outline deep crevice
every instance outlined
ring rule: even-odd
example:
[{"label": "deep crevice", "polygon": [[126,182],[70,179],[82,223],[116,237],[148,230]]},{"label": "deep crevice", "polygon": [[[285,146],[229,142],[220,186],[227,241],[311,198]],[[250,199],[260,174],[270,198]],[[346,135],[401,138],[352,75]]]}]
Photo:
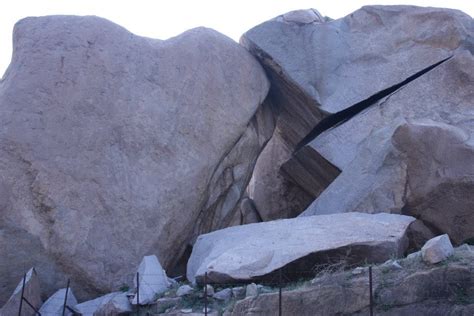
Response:
[{"label": "deep crevice", "polygon": [[299,142],[295,148],[294,153],[298,152],[303,147],[309,143],[326,130],[337,126],[346,122],[356,115],[374,104],[381,99],[388,96],[401,88],[440,65],[454,56],[452,55],[444,59],[421,70],[407,78],[403,81],[378,92],[370,97],[355,104],[343,110],[328,116],[322,120]]}]

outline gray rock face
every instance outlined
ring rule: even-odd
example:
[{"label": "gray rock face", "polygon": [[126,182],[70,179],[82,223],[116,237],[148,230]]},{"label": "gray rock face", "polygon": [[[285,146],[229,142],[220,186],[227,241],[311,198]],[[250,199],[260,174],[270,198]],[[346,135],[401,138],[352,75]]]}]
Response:
[{"label": "gray rock face", "polygon": [[187,266],[187,278],[192,282],[201,282],[206,272],[209,282],[224,283],[239,280],[250,280],[265,276],[282,267],[289,267],[293,264],[298,265],[297,271],[309,271],[318,263],[325,263],[334,259],[344,260],[349,264],[354,264],[366,261],[373,262],[382,262],[394,255],[398,256],[402,255],[408,245],[405,235],[408,226],[415,218],[401,215],[383,214],[344,213],[324,216],[315,216],[259,223],[227,228],[200,236],[196,242]]},{"label": "gray rock face", "polygon": [[[332,182],[331,186],[322,194],[330,195],[309,208],[308,214],[321,214],[325,212],[358,211],[399,211],[406,203],[402,189],[405,182],[401,177],[405,172],[403,164],[397,164],[389,147],[394,130],[402,124],[414,119],[427,118],[463,129],[472,124],[472,54],[474,25],[472,18],[459,11],[407,6],[368,6],[356,11],[342,19],[307,23],[287,23],[282,16],[266,22],[248,31],[241,39],[241,43],[262,62],[273,84],[269,96],[278,103],[279,115],[275,131],[283,141],[273,152],[282,152],[280,162],[266,173],[259,165],[273,164],[271,156],[256,165],[263,173],[251,181],[261,186],[253,189],[260,196],[267,196],[260,202],[257,197],[250,195],[258,204],[273,203],[276,195],[262,192],[276,191],[275,187],[265,188],[268,183],[282,183],[278,179],[283,176],[294,183],[302,196],[304,192],[314,199]],[[294,147],[308,132],[325,118],[328,127],[340,120],[354,114],[352,106],[430,66],[452,55],[456,56],[389,96],[382,99],[368,109],[342,124],[322,134],[296,156],[290,157]],[[470,180],[452,190],[457,192],[469,190]],[[392,183],[380,184],[378,177],[391,178]],[[280,195],[285,196],[287,189],[281,185]],[[295,203],[294,208],[305,207],[304,203]],[[457,194],[453,191],[444,196]],[[364,174],[368,167],[370,175]],[[390,164],[395,165],[389,172]],[[469,207],[464,203],[463,210]],[[368,186],[375,184],[377,188]]]},{"label": "gray rock face", "polygon": [[[23,301],[21,314],[19,315],[19,309],[22,296],[22,289],[24,298],[28,300],[38,311],[42,304],[41,295],[41,290],[39,280],[36,271],[32,267],[21,280],[16,287],[7,302],[3,306],[0,310],[0,316],[10,316],[15,315],[24,316],[32,316],[36,314],[34,310]],[[23,281],[25,281],[25,286],[23,290]]]},{"label": "gray rock face", "polygon": [[431,239],[422,247],[421,252],[422,257],[424,261],[428,263],[435,264],[445,260],[453,254],[454,250],[448,235],[444,234]]},{"label": "gray rock face", "polygon": [[[72,308],[78,304],[77,300],[74,295],[72,289],[66,290],[68,289],[60,289],[51,296],[41,307],[39,311],[41,315],[50,316],[63,316],[63,311],[66,295],[67,290],[67,295],[66,306]],[[66,308],[65,315],[69,316],[72,315],[72,312]]]},{"label": "gray rock face", "polygon": [[[165,42],[136,36],[109,21],[95,17],[54,16],[24,19],[15,25],[13,60],[0,84],[0,107],[3,113],[0,120],[0,237],[11,231],[23,231],[23,240],[34,240],[39,244],[31,253],[32,258],[42,257],[53,265],[58,263],[58,279],[66,273],[74,276],[78,298],[111,290],[130,282],[134,270],[144,254],[157,254],[165,269],[172,267],[196,235],[227,225],[249,180],[257,155],[273,131],[273,117],[267,107],[258,108],[266,96],[269,84],[261,67],[247,51],[228,38],[210,29],[197,28]],[[0,304],[14,287],[13,277],[16,264],[31,260],[18,253],[8,255],[8,265],[0,258],[0,273],[8,287],[1,289]],[[58,281],[39,265],[39,275],[45,275],[46,294],[58,288]],[[6,248],[18,241],[6,238]]]}]

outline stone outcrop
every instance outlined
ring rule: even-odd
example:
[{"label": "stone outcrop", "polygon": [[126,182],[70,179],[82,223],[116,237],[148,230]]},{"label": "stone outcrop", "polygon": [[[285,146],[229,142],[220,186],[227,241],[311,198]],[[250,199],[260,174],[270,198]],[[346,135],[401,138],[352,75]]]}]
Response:
[{"label": "stone outcrop", "polygon": [[382,262],[393,256],[402,256],[407,247],[406,230],[414,218],[402,215],[353,213],[349,213],[295,218],[232,227],[202,235],[197,239],[187,266],[187,279],[192,282],[202,282],[205,272],[210,283],[222,283],[240,281],[248,281],[265,277],[279,269],[284,267],[293,272],[293,277],[297,278],[299,271],[307,272],[319,264],[344,260],[348,265],[366,262]]},{"label": "stone outcrop", "polygon": [[[474,27],[472,18],[460,11],[406,6],[367,6],[339,20],[326,20],[312,11],[305,14],[305,18],[293,20],[281,16],[253,28],[242,37],[241,43],[260,60],[269,75],[272,85],[269,96],[278,106],[277,126],[270,144],[277,147],[267,149],[278,154],[259,157],[250,192],[257,206],[285,204],[284,196],[300,196],[291,208],[293,214],[303,211],[309,198],[320,197],[307,209],[306,214],[317,214],[353,211],[374,212],[387,211],[417,215],[437,232],[446,232],[454,218],[461,218],[461,223],[470,221],[472,202],[460,197],[472,191],[472,164],[466,165],[467,159],[471,159],[472,116],[473,46],[472,34]],[[419,173],[438,173],[438,179],[432,179],[423,196],[408,184],[408,178],[416,182],[414,172],[407,170],[408,159],[420,158],[415,151],[399,154],[393,143],[394,132],[404,124],[417,124],[422,118],[434,121],[433,125],[449,125],[463,135],[457,142],[457,154],[448,166],[436,164],[427,156]],[[458,243],[473,235],[463,227],[459,233],[449,231],[453,240]],[[312,142],[293,156],[294,147],[311,131]],[[467,168],[464,177],[452,176],[456,165]],[[459,199],[447,216],[443,199],[448,205]],[[292,187],[285,185],[285,181],[293,183]],[[282,209],[282,216],[290,215]],[[268,185],[276,182],[277,187]],[[419,143],[424,140],[412,139]]]},{"label": "stone outcrop", "polygon": [[17,264],[34,264],[42,257],[38,271],[43,277],[46,295],[65,285],[60,282],[71,274],[79,298],[110,291],[131,280],[134,269],[145,254],[156,254],[166,269],[173,267],[187,246],[197,235],[226,226],[231,222],[251,174],[257,155],[273,132],[273,114],[267,105],[261,107],[270,86],[262,68],[248,52],[230,39],[210,29],[197,28],[165,41],[135,36],[119,26],[98,17],[51,16],[23,19],[14,28],[14,50],[12,62],[0,83],[0,126],[0,237],[3,247],[11,249],[18,239],[2,237],[12,231],[21,233],[21,241],[33,240],[37,246],[28,246],[28,257],[20,249],[0,259],[0,272],[6,285],[0,289],[0,304],[15,287]]},{"label": "stone outcrop", "polygon": [[[455,250],[456,259],[443,266],[425,265],[420,257],[409,259],[400,260],[401,269],[388,269],[386,265],[377,266],[373,268],[374,305],[374,314],[387,316],[404,315],[434,316],[457,315],[471,315],[474,311],[474,280],[472,276],[474,272],[474,248],[462,246]],[[316,316],[321,315],[369,315],[369,285],[368,268],[364,272],[355,274],[349,271],[319,276],[309,283],[292,290],[283,289],[282,296],[282,315]],[[250,297],[236,302],[227,315],[277,315],[279,306],[279,295],[277,290],[272,293],[262,294],[257,297]]]},{"label": "stone outcrop", "polygon": [[[41,307],[39,311],[41,315],[50,316],[63,316],[63,310],[66,311],[64,315],[69,316],[73,315],[71,311],[78,303],[76,298],[73,293],[72,289],[61,289],[57,291],[50,297],[47,300]],[[66,304],[66,307],[63,305]]]},{"label": "stone outcrop", "polygon": [[[21,303],[22,299],[22,293],[23,291],[23,296],[32,306],[38,310],[42,304],[40,283],[36,272],[34,268],[31,268],[24,276],[18,284],[11,295],[7,302],[3,306],[0,310],[0,316],[10,316],[14,315],[25,316],[32,316],[36,314],[34,310],[23,301],[23,303]],[[21,315],[19,313],[20,303],[22,306]]]}]

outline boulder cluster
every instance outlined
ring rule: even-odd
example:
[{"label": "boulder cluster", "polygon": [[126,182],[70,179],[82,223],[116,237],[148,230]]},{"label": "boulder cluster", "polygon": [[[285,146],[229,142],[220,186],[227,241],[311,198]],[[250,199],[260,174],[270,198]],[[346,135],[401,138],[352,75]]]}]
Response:
[{"label": "boulder cluster", "polygon": [[[396,258],[419,259],[421,269],[432,272],[455,253],[452,247],[474,242],[474,22],[471,17],[457,10],[403,6],[367,6],[335,21],[312,9],[293,11],[263,23],[244,33],[239,44],[214,30],[200,27],[164,41],[137,36],[109,21],[98,17],[50,16],[21,19],[14,27],[12,61],[0,82],[0,302],[0,316],[17,314],[22,295],[44,315],[62,315],[65,304],[69,314],[96,315],[127,314],[141,305],[159,304],[164,311],[204,295],[221,302],[237,301],[232,315],[242,315],[266,309],[277,294],[269,292],[261,296],[265,283],[285,271],[293,281],[312,275],[322,266],[341,264],[348,269],[372,264],[404,270],[392,278],[415,277]],[[328,301],[328,314],[366,312],[367,306],[354,303],[351,310]],[[312,288],[301,295],[341,296],[335,288],[327,287],[327,294]],[[310,311],[295,303],[293,314],[310,315]],[[365,302],[364,295],[354,290],[354,302]],[[379,294],[396,297],[403,287]],[[474,278],[472,265],[467,271],[457,272]],[[399,305],[409,305],[408,299],[400,298]],[[315,278],[312,285],[326,282]],[[194,312],[182,307],[179,313]]]}]

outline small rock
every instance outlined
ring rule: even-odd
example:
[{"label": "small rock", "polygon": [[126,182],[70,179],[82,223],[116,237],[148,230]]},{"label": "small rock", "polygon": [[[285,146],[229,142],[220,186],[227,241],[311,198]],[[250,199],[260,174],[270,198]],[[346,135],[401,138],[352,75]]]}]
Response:
[{"label": "small rock", "polygon": [[422,257],[424,261],[428,263],[435,264],[440,262],[446,259],[453,254],[454,249],[447,234],[444,234],[431,239],[422,247],[421,252]]},{"label": "small rock", "polygon": [[228,288],[227,288],[225,289],[224,289],[215,293],[213,296],[215,299],[223,301],[227,301],[231,299],[232,295],[232,289]]},{"label": "small rock", "polygon": [[412,253],[407,256],[407,259],[410,260],[420,260],[421,256],[421,251],[417,251],[417,252]]},{"label": "small rock", "polygon": [[194,311],[190,308],[186,309],[181,309],[180,312],[186,314],[192,313]]},{"label": "small rock", "polygon": [[[41,307],[39,311],[41,315],[63,315],[62,313],[63,309],[64,301],[66,293],[66,288],[59,290],[52,295]],[[71,289],[69,289],[67,295],[67,306],[74,307],[78,303]],[[68,310],[66,310],[65,315],[72,315],[72,313]]]},{"label": "small rock", "polygon": [[187,285],[183,285],[179,287],[176,293],[177,296],[179,297],[191,294],[194,290],[191,286]]},{"label": "small rock", "polygon": [[209,312],[210,314],[211,310],[208,306],[207,308],[203,308],[203,313],[207,314],[206,313],[208,314]]},{"label": "small rock", "polygon": [[94,315],[119,315],[133,312],[132,311],[132,307],[126,293],[120,292],[113,292],[97,298],[93,300],[87,301],[79,304],[74,307],[77,313],[85,316]]},{"label": "small rock", "polygon": [[[166,274],[156,256],[153,255],[149,256],[145,256],[140,264],[138,270],[139,276],[139,304],[144,305],[152,303],[155,301],[156,296],[167,291],[171,284]],[[136,296],[132,299],[132,304],[136,305],[138,297]],[[133,279],[136,287],[136,278]]]},{"label": "small rock", "polygon": [[353,269],[351,273],[353,274],[351,275],[359,275],[363,273],[367,270],[367,268],[361,267],[355,267],[357,268]]},{"label": "small rock", "polygon": [[[215,292],[213,287],[210,285],[208,284],[206,285],[207,289],[207,296],[213,296]],[[204,290],[203,291],[204,293]]]},{"label": "small rock", "polygon": [[235,298],[236,296],[236,298],[244,295],[244,287],[240,286],[241,287],[236,287],[232,288],[232,293]]},{"label": "small rock", "polygon": [[248,284],[246,288],[246,292],[245,296],[248,297],[253,297],[258,295],[258,286],[254,283],[250,283],[252,284]]},{"label": "small rock", "polygon": [[399,263],[398,261],[393,261],[390,266],[395,269],[403,269],[403,268]]}]

